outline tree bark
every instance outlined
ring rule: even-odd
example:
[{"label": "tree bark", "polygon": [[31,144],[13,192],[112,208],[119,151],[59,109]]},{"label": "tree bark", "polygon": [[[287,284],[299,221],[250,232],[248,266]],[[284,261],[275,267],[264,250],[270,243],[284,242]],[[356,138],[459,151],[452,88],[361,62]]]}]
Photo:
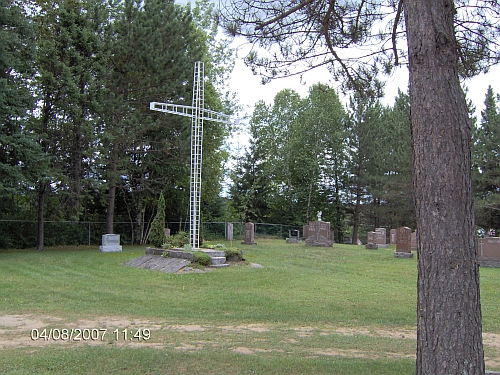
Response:
[{"label": "tree bark", "polygon": [[37,218],[38,222],[37,227],[37,250],[42,251],[44,250],[44,218],[45,196],[46,192],[47,184],[46,182],[41,182],[38,191],[38,197]]},{"label": "tree bark", "polygon": [[106,234],[114,234],[114,225],[115,205],[117,185],[117,169],[118,171],[117,162],[118,144],[116,141],[113,146],[111,151],[108,177],[109,181],[109,191],[107,208],[106,215]]},{"label": "tree bark", "polygon": [[106,233],[109,234],[113,234],[114,232],[114,217],[115,205],[116,189],[116,185],[113,181],[109,187],[109,189],[108,202],[106,216]]},{"label": "tree bark", "polygon": [[[352,237],[352,244],[357,245],[358,245],[358,236],[360,219],[361,205],[361,187],[358,185],[360,184],[359,179],[358,179],[356,189],[356,200],[354,214],[353,230]],[[358,174],[358,178],[359,178],[359,172]]]},{"label": "tree bark", "polygon": [[471,168],[470,149],[471,127],[464,94],[460,85],[458,73],[458,47],[454,32],[453,18],[455,13],[454,2],[450,0],[421,0],[417,1],[404,1],[410,68],[410,96],[415,203],[418,232],[418,263],[417,346],[416,375],[465,374],[484,375],[484,369],[478,268],[471,187]]}]

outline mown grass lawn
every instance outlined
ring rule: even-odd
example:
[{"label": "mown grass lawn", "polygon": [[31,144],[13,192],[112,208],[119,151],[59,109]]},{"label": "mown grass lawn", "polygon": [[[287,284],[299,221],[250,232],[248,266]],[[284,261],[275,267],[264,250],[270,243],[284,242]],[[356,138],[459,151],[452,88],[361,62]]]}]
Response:
[{"label": "mown grass lawn", "polygon": [[[205,273],[171,274],[125,267],[126,261],[145,254],[142,247],[124,247],[123,253],[101,253],[95,248],[55,248],[40,252],[33,250],[0,251],[0,367],[8,374],[99,374],[119,372],[126,374],[285,374],[414,374],[416,282],[416,259],[394,259],[392,249],[367,250],[362,247],[335,244],[333,248],[317,248],[258,238],[256,246],[240,245],[248,262],[261,264],[263,269],[240,265]],[[481,268],[483,330],[493,342],[500,336],[500,269]],[[63,329],[101,329],[104,337],[94,340],[30,339],[31,330],[44,330],[57,332]],[[486,347],[487,368],[500,370],[500,348],[492,344]],[[122,330],[136,332],[144,329],[151,331],[150,339],[123,337]]]}]

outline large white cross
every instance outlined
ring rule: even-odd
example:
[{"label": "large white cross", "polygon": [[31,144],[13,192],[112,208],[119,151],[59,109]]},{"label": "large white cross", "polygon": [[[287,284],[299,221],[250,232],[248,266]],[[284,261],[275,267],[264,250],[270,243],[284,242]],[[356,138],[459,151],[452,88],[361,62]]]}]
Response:
[{"label": "large white cross", "polygon": [[190,196],[189,219],[190,223],[189,234],[189,243],[193,249],[199,249],[200,220],[201,206],[200,202],[201,194],[202,143],[203,139],[203,120],[229,124],[231,123],[229,115],[209,110],[204,108],[204,67],[203,63],[199,61],[195,63],[194,71],[193,94],[192,106],[179,105],[168,103],[150,102],[150,109],[157,111],[189,117],[192,119],[191,126],[190,188]]}]

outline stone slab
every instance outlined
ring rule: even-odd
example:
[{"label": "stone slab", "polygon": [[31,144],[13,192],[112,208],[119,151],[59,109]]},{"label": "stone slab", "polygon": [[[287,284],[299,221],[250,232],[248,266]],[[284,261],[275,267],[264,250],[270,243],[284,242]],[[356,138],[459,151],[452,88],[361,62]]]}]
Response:
[{"label": "stone slab", "polygon": [[211,257],[211,264],[213,265],[217,265],[224,264],[226,262],[226,258],[225,256],[223,257]]},{"label": "stone slab", "polygon": [[395,258],[413,258],[413,253],[409,252],[394,252],[393,254]]},{"label": "stone slab", "polygon": [[122,246],[118,245],[102,245],[104,246],[99,246],[99,251],[102,252],[122,252]]},{"label": "stone slab", "polygon": [[225,257],[225,251],[219,250],[208,250],[202,249],[201,251],[206,254],[212,257]]},{"label": "stone slab", "polygon": [[186,259],[174,258],[165,258],[161,256],[157,255],[145,255],[131,260],[124,264],[127,266],[170,273],[174,273],[185,267],[186,265],[190,264],[190,261]]}]

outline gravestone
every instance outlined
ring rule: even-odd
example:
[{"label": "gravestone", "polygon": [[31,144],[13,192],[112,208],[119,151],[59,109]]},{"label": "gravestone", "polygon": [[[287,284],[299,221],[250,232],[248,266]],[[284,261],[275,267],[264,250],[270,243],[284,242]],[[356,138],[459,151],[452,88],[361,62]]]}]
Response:
[{"label": "gravestone", "polygon": [[120,246],[120,235],[114,234],[104,234],[106,235],[102,235],[102,245],[98,248],[102,252],[121,252],[122,250],[122,246]]},{"label": "gravestone", "polygon": [[478,241],[478,259],[481,266],[500,267],[500,237],[488,237],[486,238],[480,238]]},{"label": "gravestone", "polygon": [[233,231],[234,233],[233,223],[226,223],[225,232],[225,239],[228,241],[232,241],[233,239]]},{"label": "gravestone", "polygon": [[411,258],[414,256],[411,252],[411,234],[412,232],[410,228],[406,227],[401,227],[397,229],[397,235],[396,252],[394,253],[394,257],[401,258]]},{"label": "gravestone", "polygon": [[333,234],[330,228],[330,222],[318,221],[309,222],[307,233],[306,242],[305,240],[306,246],[322,246],[326,247],[328,246],[332,246],[334,241]]},{"label": "gravestone", "polygon": [[411,249],[412,251],[416,251],[417,249],[417,233],[415,230],[411,235]]},{"label": "gravestone", "polygon": [[367,240],[366,249],[378,249],[378,245],[376,243],[376,233],[375,231],[371,231],[367,233]]},{"label": "gravestone", "polygon": [[254,224],[249,222],[245,224],[245,233],[244,242],[240,243],[242,244],[251,245],[256,245],[256,243],[254,241]]},{"label": "gravestone", "polygon": [[171,233],[171,230],[168,228],[164,228],[164,233],[166,237],[169,237]]},{"label": "gravestone", "polygon": [[378,246],[378,248],[386,248],[388,247],[387,242],[386,232],[386,228],[375,228],[375,244],[379,245]]},{"label": "gravestone", "polygon": [[307,239],[309,236],[309,225],[305,225],[304,224],[302,233],[303,239]]},{"label": "gravestone", "polygon": [[302,241],[300,237],[300,231],[298,230],[289,230],[288,238],[286,239],[286,243],[301,243]]},{"label": "gravestone", "polygon": [[397,242],[397,229],[391,229],[390,232],[390,244],[396,244]]}]

